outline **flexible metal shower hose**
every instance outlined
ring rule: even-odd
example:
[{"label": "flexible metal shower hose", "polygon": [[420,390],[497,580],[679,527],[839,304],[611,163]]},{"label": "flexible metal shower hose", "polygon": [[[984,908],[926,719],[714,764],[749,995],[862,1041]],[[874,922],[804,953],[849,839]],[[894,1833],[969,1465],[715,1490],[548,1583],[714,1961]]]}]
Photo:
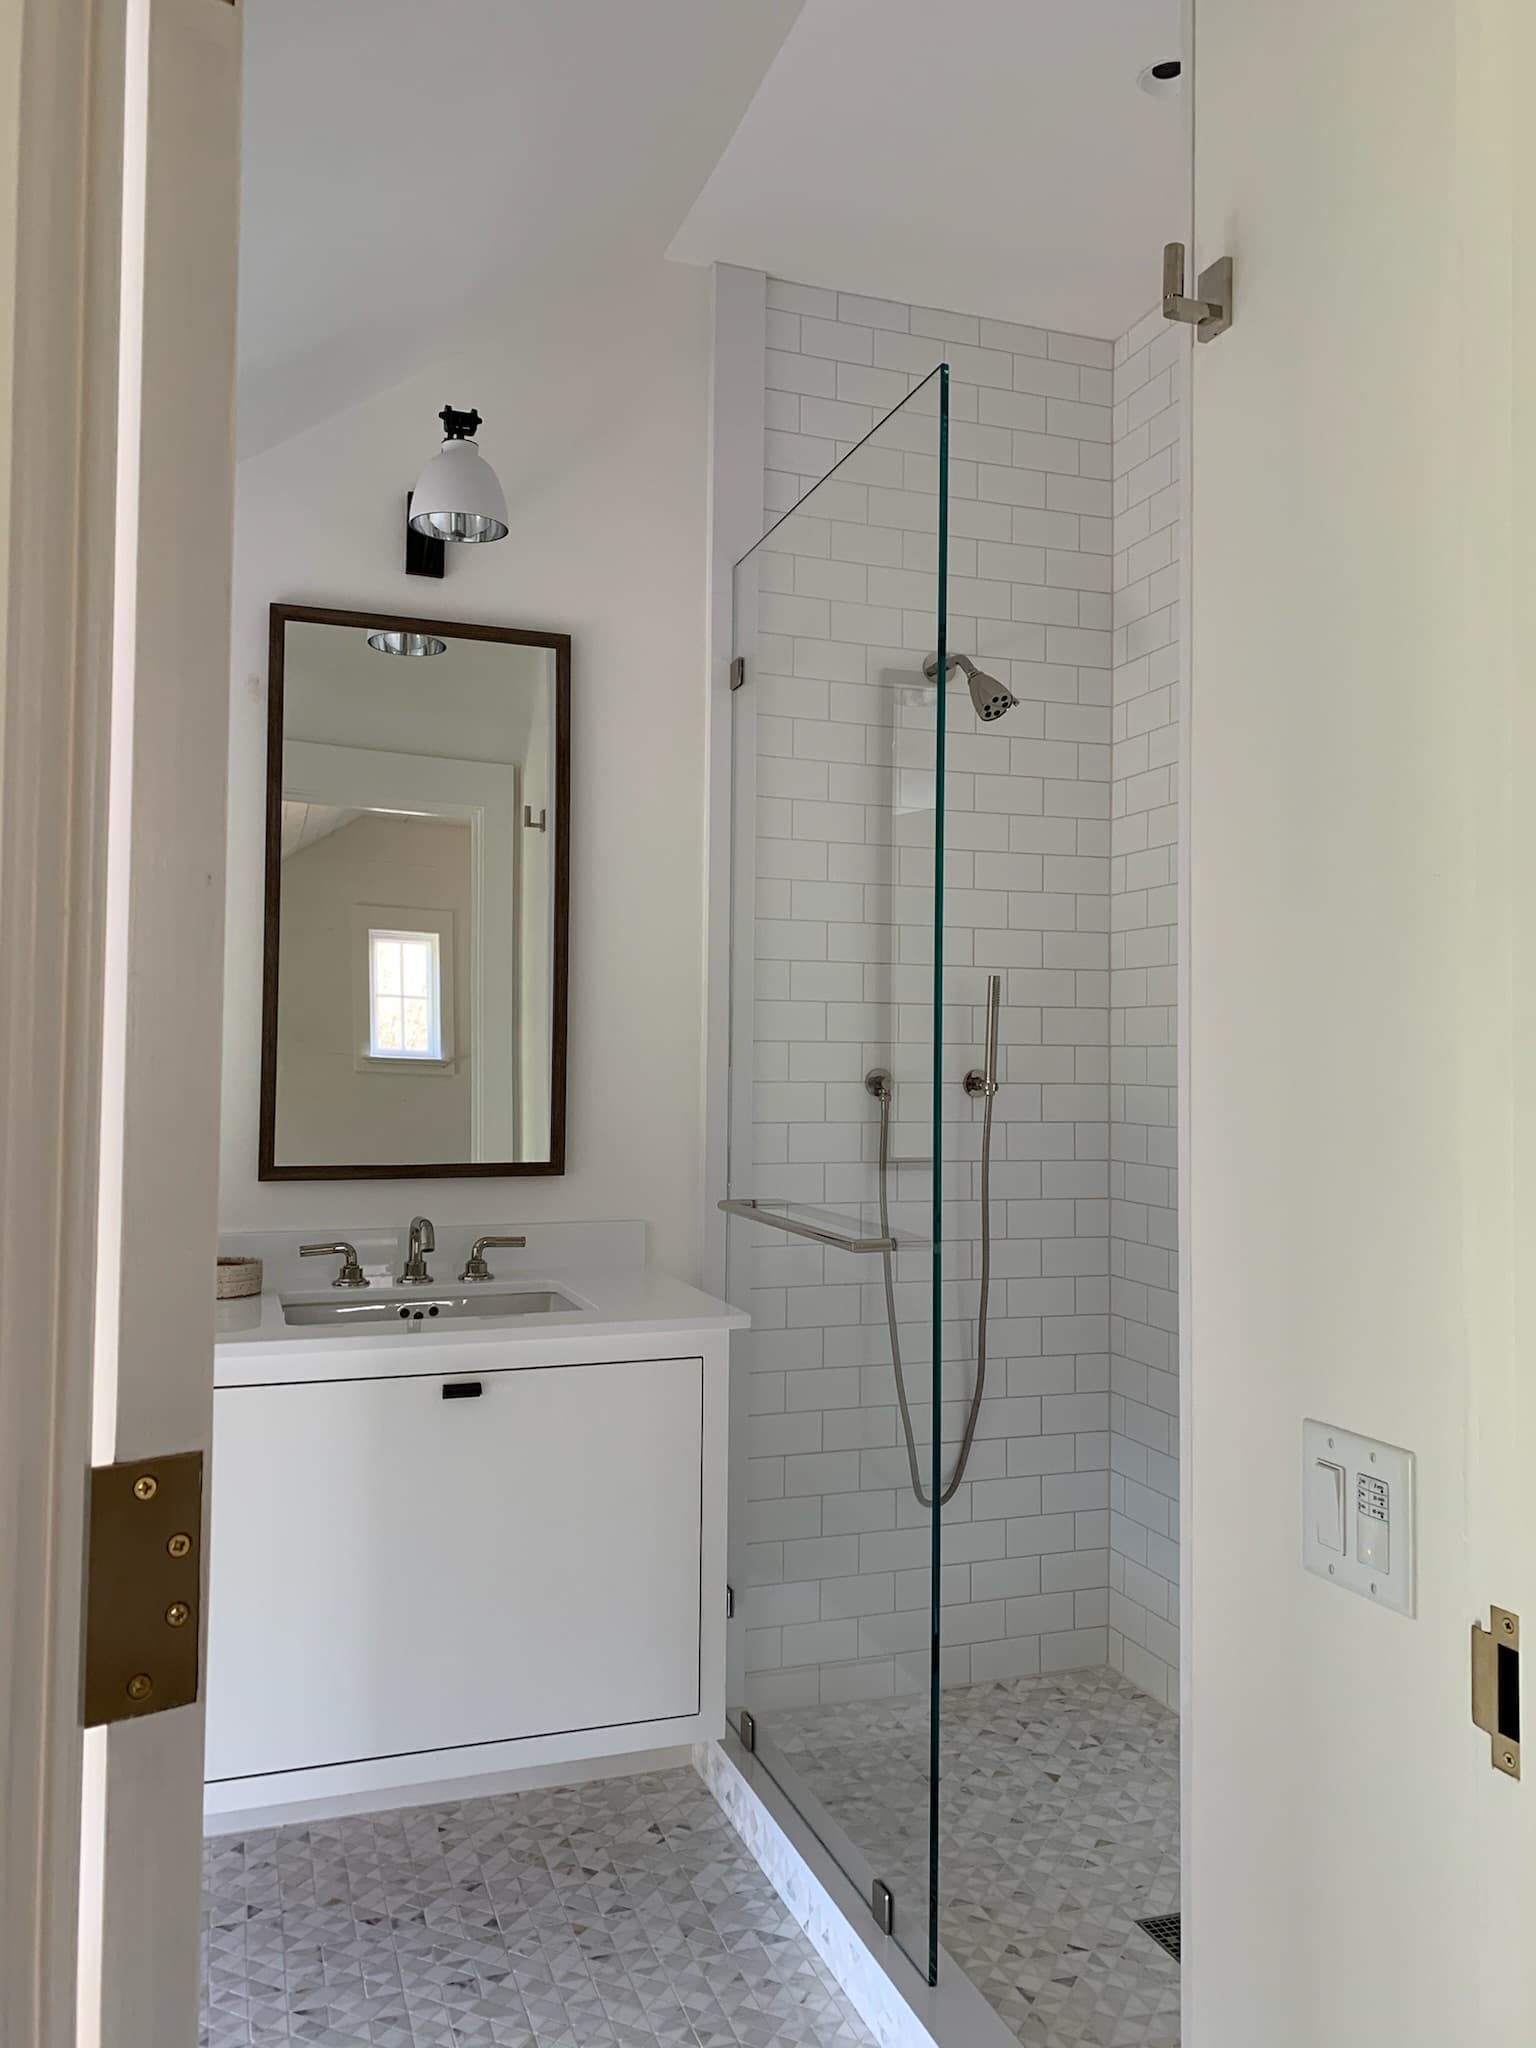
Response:
[{"label": "flexible metal shower hose", "polygon": [[[978,1319],[976,1380],[954,1473],[937,1500],[941,1508],[953,1498],[964,1478],[979,1423],[986,1380],[991,1251],[990,1164],[995,1080],[985,1094],[981,1157],[981,1261]],[[893,1253],[887,1249],[882,1255],[889,1334],[898,1403],[913,1491],[921,1506],[933,1507],[933,1497],[924,1489],[902,1362],[894,1290]],[[888,1190],[889,1150],[893,1087],[888,1081],[879,1098],[880,1126],[878,1181],[881,1235],[890,1237]],[[942,1412],[941,1402],[934,1401],[934,1429],[939,1432]]]}]

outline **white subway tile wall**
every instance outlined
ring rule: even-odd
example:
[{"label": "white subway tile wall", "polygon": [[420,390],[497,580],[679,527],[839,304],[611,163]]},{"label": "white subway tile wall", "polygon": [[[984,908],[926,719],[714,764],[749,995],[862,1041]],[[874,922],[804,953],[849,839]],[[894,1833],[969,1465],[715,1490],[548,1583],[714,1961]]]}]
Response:
[{"label": "white subway tile wall", "polygon": [[[1143,1508],[1127,1490],[1133,1428],[1153,1407],[1147,1376],[1170,1363],[1140,1329],[1167,1340],[1149,1256],[1173,1218],[1163,1143],[1173,1132],[1160,1040],[1129,1087],[1112,1065],[1115,876],[1131,873],[1111,813],[1141,819],[1139,850],[1163,847],[1161,813],[1173,800],[1158,733],[1133,725],[1163,798],[1118,765],[1113,677],[1131,629],[1114,610],[1137,584],[1149,599],[1158,571],[1115,530],[1117,489],[1151,536],[1151,515],[1118,466],[1112,344],[770,281],[765,506],[769,521],[787,511],[943,360],[952,366],[948,643],[1009,683],[1022,701],[1000,724],[982,727],[961,690],[950,694],[945,833],[943,1438],[951,1470],[975,1373],[981,1112],[959,1085],[980,1054],[987,975],[1003,975],[1002,1089],[995,1102],[993,1287],[988,1391],[967,1478],[945,1513],[943,1681],[957,1684],[1116,1661],[1142,1684],[1123,1647],[1154,1657],[1146,1621],[1111,1632],[1111,1605],[1148,1591],[1125,1574],[1168,1565],[1142,1520],[1120,1565],[1111,1560],[1111,1487],[1121,1521]],[[935,643],[937,393],[925,389],[756,555],[751,660],[757,804],[753,1160],[733,1163],[733,1189],[845,1210],[873,1202],[878,1115],[862,1076],[878,1064],[895,1072],[894,1155],[893,1220],[924,1233],[931,1147],[932,700],[920,672]],[[749,1585],[743,1590],[751,1704],[759,1711],[889,1695],[928,1683],[929,1520],[907,1484],[879,1263],[738,1223],[752,1238]],[[932,1427],[927,1250],[897,1258],[897,1301],[906,1376],[926,1478]],[[1170,1041],[1171,994],[1141,971],[1125,983],[1122,1033],[1145,1055],[1140,1021],[1154,1003]],[[1137,870],[1138,931],[1173,919]],[[1168,1509],[1177,1484],[1143,1460],[1133,1483]],[[1167,639],[1147,643],[1137,692],[1151,701]],[[1134,474],[1166,453],[1158,426],[1137,415],[1149,445]],[[1138,1118],[1128,1157],[1111,1128],[1114,1114]],[[1117,1264],[1112,1200],[1125,1210]]]},{"label": "white subway tile wall", "polygon": [[1180,491],[1180,411],[1188,358],[1188,335],[1153,312],[1116,343],[1114,377],[1113,711],[1110,1031],[1111,1061],[1111,1452],[1110,1659],[1115,1668],[1171,1707],[1179,1706],[1178,1539],[1177,957]]}]

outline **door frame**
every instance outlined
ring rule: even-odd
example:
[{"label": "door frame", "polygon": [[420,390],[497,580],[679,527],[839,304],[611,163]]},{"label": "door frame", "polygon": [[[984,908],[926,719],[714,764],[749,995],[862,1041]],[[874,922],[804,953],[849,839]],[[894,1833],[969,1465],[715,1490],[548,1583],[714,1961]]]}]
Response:
[{"label": "door frame", "polygon": [[8,147],[0,163],[0,632],[0,1193],[0,1629],[7,1665],[0,1775],[0,2037],[31,2048],[196,2038],[202,1721],[196,1706],[82,1734],[79,1645],[87,1468],[119,1457],[207,1448],[211,1395],[221,996],[241,19],[234,0],[7,0],[0,8],[0,82]]},{"label": "door frame", "polygon": [[[74,2040],[81,1761],[78,1642],[55,1622],[78,1604],[91,1415],[93,1259],[76,1253],[95,1244],[105,905],[105,807],[111,712],[112,556],[116,479],[108,432],[89,440],[88,423],[114,419],[118,395],[118,225],[122,204],[120,116],[126,24],[84,0],[32,0],[0,11],[0,74],[10,99],[0,130],[12,138],[0,176],[0,498],[8,510],[0,572],[0,950],[13,966],[0,980],[0,1470],[8,1527],[0,1552],[0,1641],[8,1647],[0,1810],[0,2036],[22,2043]],[[17,504],[38,506],[39,516],[18,524],[8,515]]]}]

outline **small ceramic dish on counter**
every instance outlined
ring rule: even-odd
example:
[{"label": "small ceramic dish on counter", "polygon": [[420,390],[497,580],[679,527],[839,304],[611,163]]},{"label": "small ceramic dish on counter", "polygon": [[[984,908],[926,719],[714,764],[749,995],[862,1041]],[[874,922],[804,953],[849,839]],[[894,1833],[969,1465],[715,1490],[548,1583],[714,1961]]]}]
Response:
[{"label": "small ceramic dish on counter", "polygon": [[216,1299],[221,1300],[238,1299],[261,1294],[263,1280],[263,1262],[257,1257],[219,1256],[216,1263]]}]

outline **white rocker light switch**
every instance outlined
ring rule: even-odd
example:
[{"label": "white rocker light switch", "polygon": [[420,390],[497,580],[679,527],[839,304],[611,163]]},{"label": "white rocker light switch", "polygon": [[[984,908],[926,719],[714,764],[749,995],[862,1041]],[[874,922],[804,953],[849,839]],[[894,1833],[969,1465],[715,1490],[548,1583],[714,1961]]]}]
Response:
[{"label": "white rocker light switch", "polygon": [[1410,1451],[1308,1419],[1303,1428],[1303,1561],[1307,1570],[1335,1585],[1411,1618],[1415,1611],[1413,1496],[1414,1457]]}]

